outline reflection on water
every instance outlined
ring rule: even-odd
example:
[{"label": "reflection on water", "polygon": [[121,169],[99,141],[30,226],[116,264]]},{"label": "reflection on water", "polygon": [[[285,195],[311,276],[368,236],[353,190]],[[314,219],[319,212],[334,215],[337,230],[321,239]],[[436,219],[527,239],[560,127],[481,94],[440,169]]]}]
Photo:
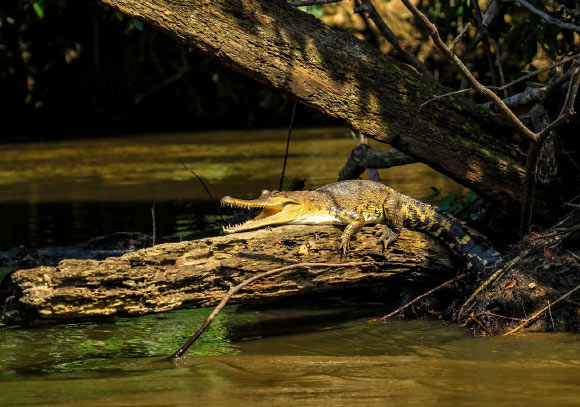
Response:
[{"label": "reflection on water", "polygon": [[[333,313],[348,314],[348,310],[295,310],[260,311],[229,308],[193,349],[192,353],[176,363],[160,362],[161,357],[172,352],[207,315],[207,310],[190,310],[101,324],[88,323],[27,330],[0,328],[0,405],[71,406],[101,406],[105,403],[127,406],[251,405],[256,406],[352,406],[505,406],[524,405],[577,406],[580,377],[580,339],[572,334],[545,334],[505,338],[474,338],[455,325],[426,321],[397,321],[369,324],[365,317],[339,322],[320,322],[317,328],[306,332],[301,329],[281,335],[270,329],[275,320],[300,319],[305,323],[332,319]],[[264,334],[263,324],[271,336],[256,339]]]},{"label": "reflection on water", "polygon": [[[217,228],[215,216],[221,209],[210,201],[202,186],[182,164],[186,165],[204,179],[215,199],[225,195],[254,198],[261,189],[277,189],[284,155],[287,129],[257,131],[143,135],[139,136],[5,145],[0,145],[0,221],[5,231],[0,238],[0,249],[21,245],[35,247],[76,243],[97,235],[121,231],[136,231],[148,233],[152,230],[151,207],[155,202],[157,228],[162,236],[172,236],[186,229],[210,233]],[[307,188],[312,189],[334,181],[354,144],[347,130],[342,128],[294,130],[287,170],[287,178],[305,178]],[[419,199],[427,199],[433,185],[448,194],[464,193],[459,185],[423,165],[417,164],[381,171],[384,182],[405,193]],[[381,150],[388,147],[375,142],[374,147]]]}]

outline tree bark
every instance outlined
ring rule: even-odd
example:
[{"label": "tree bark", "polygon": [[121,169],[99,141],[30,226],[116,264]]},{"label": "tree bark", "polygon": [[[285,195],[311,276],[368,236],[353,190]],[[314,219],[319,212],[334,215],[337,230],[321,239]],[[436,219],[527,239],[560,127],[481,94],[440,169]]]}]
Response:
[{"label": "tree bark", "polygon": [[[369,44],[347,33],[331,29],[320,20],[290,6],[283,0],[233,0],[223,1],[179,0],[100,0],[105,4],[153,26],[189,46],[196,47],[246,75],[284,92],[292,94],[302,102],[344,122],[356,131],[388,144],[418,159],[479,193],[494,199],[509,208],[519,211],[524,194],[525,158],[526,146],[519,145],[518,138],[504,119],[461,97],[446,97],[421,106],[426,101],[449,90],[424,77],[405,65],[383,54]],[[563,189],[553,184],[549,187],[539,186],[536,196],[535,211],[550,216],[561,207]]]},{"label": "tree bark", "polygon": [[[25,319],[56,320],[81,319],[123,315],[138,315],[172,310],[185,307],[199,307],[215,305],[232,286],[263,271],[298,262],[341,262],[337,249],[339,238],[343,228],[330,226],[285,226],[185,242],[164,244],[103,260],[63,260],[55,267],[44,266],[12,273],[0,287],[0,292],[11,291],[13,310],[7,314],[13,322]],[[314,268],[283,276],[262,280],[250,285],[233,298],[232,303],[258,303],[276,300],[292,295],[349,288],[364,289],[382,287],[396,288],[402,285],[421,284],[435,285],[455,274],[455,263],[448,250],[433,238],[419,232],[405,230],[399,240],[382,255],[371,227],[366,227],[353,243],[348,261],[362,261],[364,265],[353,267]],[[304,247],[309,242],[311,253]]]}]

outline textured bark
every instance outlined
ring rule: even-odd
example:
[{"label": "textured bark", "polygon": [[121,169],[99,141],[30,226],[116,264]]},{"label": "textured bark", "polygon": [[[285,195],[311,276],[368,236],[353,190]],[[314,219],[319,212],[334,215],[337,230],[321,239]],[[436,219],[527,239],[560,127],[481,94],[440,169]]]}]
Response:
[{"label": "textured bark", "polygon": [[[397,61],[384,55],[367,43],[346,33],[331,29],[314,17],[291,7],[282,0],[239,0],[217,1],[187,0],[100,0],[121,12],[146,22],[189,46],[196,47],[246,75],[294,96],[304,103],[343,121],[357,131],[394,147],[426,163],[479,193],[490,197],[510,208],[519,210],[523,196],[524,160],[523,148],[514,141],[513,131],[503,119],[462,98],[445,97],[424,106],[420,105],[432,97],[449,91]],[[548,216],[561,207],[561,201],[552,184],[550,194],[543,185],[536,193],[536,210]]]},{"label": "textured bark", "polygon": [[[15,296],[11,303],[15,309],[11,314],[15,320],[25,318],[57,320],[101,317],[119,315],[139,315],[188,307],[214,306],[230,287],[256,274],[287,264],[299,262],[340,262],[337,247],[342,228],[330,226],[284,226],[276,228],[178,243],[164,244],[103,260],[63,260],[55,267],[46,266],[13,272],[9,277],[12,292]],[[359,267],[319,268],[299,271],[286,276],[262,280],[250,285],[234,297],[233,303],[257,303],[275,300],[292,295],[349,288],[361,289],[388,284],[392,286],[442,281],[454,273],[454,262],[447,249],[430,237],[421,233],[406,230],[397,242],[383,254],[375,243],[372,227],[366,227],[353,244],[349,261],[360,261],[369,263]],[[305,255],[298,254],[302,245],[315,238],[313,252]],[[0,291],[7,291],[6,285]]]}]

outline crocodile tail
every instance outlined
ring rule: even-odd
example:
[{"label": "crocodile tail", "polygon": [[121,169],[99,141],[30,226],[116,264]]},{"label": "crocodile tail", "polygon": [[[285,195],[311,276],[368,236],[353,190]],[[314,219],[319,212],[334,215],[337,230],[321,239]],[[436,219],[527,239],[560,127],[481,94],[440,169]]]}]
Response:
[{"label": "crocodile tail", "polygon": [[406,211],[411,217],[410,225],[418,229],[422,230],[439,239],[450,248],[452,252],[461,257],[465,262],[468,269],[475,270],[480,277],[484,277],[490,274],[503,264],[503,260],[500,253],[488,244],[485,239],[478,239],[479,234],[469,232],[470,228],[464,227],[460,221],[456,218],[431,206],[418,201],[412,200],[412,202],[408,202]]}]

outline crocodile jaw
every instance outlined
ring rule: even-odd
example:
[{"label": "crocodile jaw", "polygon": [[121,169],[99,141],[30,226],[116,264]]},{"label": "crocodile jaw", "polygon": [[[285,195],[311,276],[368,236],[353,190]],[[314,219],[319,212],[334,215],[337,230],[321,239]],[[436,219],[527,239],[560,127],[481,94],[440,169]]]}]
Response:
[{"label": "crocodile jaw", "polygon": [[263,199],[259,198],[255,200],[244,200],[225,196],[219,202],[224,206],[237,207],[250,209],[255,208],[263,208],[262,212],[256,217],[241,224],[222,227],[224,233],[229,234],[274,225],[294,223],[298,218],[302,210],[302,205],[296,200],[283,197],[276,199]]}]

